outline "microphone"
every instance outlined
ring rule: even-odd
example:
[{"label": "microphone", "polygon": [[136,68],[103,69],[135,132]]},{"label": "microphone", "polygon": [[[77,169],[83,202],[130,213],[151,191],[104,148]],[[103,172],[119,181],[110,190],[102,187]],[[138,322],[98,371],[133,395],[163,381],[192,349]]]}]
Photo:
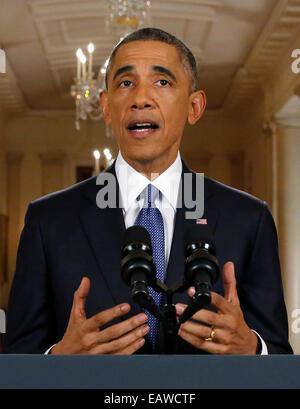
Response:
[{"label": "microphone", "polygon": [[159,308],[156,304],[148,290],[148,286],[150,286],[156,291],[161,291],[156,281],[156,270],[152,254],[152,248],[150,234],[143,226],[130,226],[125,232],[122,251],[121,270],[121,275],[124,282],[131,287],[131,294],[134,301],[141,306],[149,311],[153,315],[159,319],[163,319],[163,315]]},{"label": "microphone", "polygon": [[132,288],[132,294],[134,298],[141,292],[149,294],[147,286],[152,284],[155,279],[155,267],[152,255],[152,250],[151,239],[148,231],[143,226],[132,226],[125,231],[122,253],[121,272],[123,281]]},{"label": "microphone", "polygon": [[180,323],[186,321],[193,313],[207,305],[211,302],[211,289],[218,279],[219,275],[219,264],[216,255],[216,246],[210,229],[208,225],[195,224],[186,226],[184,239],[185,243],[185,272],[184,272],[186,284],[187,287],[194,286],[195,288],[195,293],[192,299],[192,306],[186,308],[180,319]]}]

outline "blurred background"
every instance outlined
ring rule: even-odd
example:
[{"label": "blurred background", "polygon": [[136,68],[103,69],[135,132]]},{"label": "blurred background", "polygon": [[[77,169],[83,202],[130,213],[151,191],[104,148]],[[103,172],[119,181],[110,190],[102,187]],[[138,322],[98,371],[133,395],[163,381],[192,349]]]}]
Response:
[{"label": "blurred background", "polygon": [[106,168],[117,156],[118,148],[110,128],[106,127],[98,107],[98,96],[102,86],[106,61],[113,46],[127,33],[143,26],[152,26],[166,30],[185,42],[197,58],[199,73],[199,85],[207,95],[208,107],[203,117],[194,127],[186,126],[181,149],[182,157],[192,169],[236,188],[250,193],[268,202],[278,230],[285,298],[288,310],[291,343],[296,353],[300,353],[300,89],[300,26],[300,0],[154,0],[150,1],[126,0],[0,0],[0,47],[6,54],[5,64],[0,62],[0,87],[0,307],[5,311],[15,267],[17,247],[29,202],[41,196],[74,184]]}]

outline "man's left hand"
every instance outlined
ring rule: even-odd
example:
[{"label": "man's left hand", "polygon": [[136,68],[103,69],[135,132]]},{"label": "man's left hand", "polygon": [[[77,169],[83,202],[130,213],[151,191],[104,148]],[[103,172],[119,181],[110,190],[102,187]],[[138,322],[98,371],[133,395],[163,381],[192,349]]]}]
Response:
[{"label": "man's left hand", "polygon": [[[192,319],[200,322],[187,321],[181,325],[178,334],[181,338],[198,348],[213,354],[256,354],[258,339],[257,335],[249,328],[244,319],[243,313],[241,309],[236,287],[236,282],[234,268],[233,262],[228,262],[223,266],[222,276],[224,287],[224,297],[214,292],[211,292],[211,305],[217,308],[218,313],[203,309],[193,315]],[[177,315],[181,315],[184,310],[187,306],[183,304],[176,304]],[[194,293],[194,288],[190,288],[188,292],[191,297]]]}]

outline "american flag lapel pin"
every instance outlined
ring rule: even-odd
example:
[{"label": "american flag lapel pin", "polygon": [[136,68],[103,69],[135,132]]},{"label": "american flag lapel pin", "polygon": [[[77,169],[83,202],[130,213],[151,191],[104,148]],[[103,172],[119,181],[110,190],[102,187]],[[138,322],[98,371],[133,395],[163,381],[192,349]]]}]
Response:
[{"label": "american flag lapel pin", "polygon": [[207,222],[207,219],[201,218],[196,220],[196,224],[205,224],[206,226]]}]

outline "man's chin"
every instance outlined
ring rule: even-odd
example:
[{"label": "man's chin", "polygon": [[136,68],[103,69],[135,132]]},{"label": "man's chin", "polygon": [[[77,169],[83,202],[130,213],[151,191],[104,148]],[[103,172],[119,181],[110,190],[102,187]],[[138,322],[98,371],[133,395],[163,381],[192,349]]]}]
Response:
[{"label": "man's chin", "polygon": [[126,162],[133,167],[136,168],[136,166],[144,168],[147,168],[153,164],[156,167],[157,162],[162,160],[163,154],[162,156],[161,152],[150,150],[140,149],[136,149],[136,148],[132,151],[128,151],[121,150],[122,155]]},{"label": "man's chin", "polygon": [[127,155],[128,160],[131,162],[139,163],[143,165],[146,165],[155,162],[159,157],[159,155],[157,155],[153,154],[153,151],[149,153],[147,152],[136,152],[136,151],[130,155]]}]

